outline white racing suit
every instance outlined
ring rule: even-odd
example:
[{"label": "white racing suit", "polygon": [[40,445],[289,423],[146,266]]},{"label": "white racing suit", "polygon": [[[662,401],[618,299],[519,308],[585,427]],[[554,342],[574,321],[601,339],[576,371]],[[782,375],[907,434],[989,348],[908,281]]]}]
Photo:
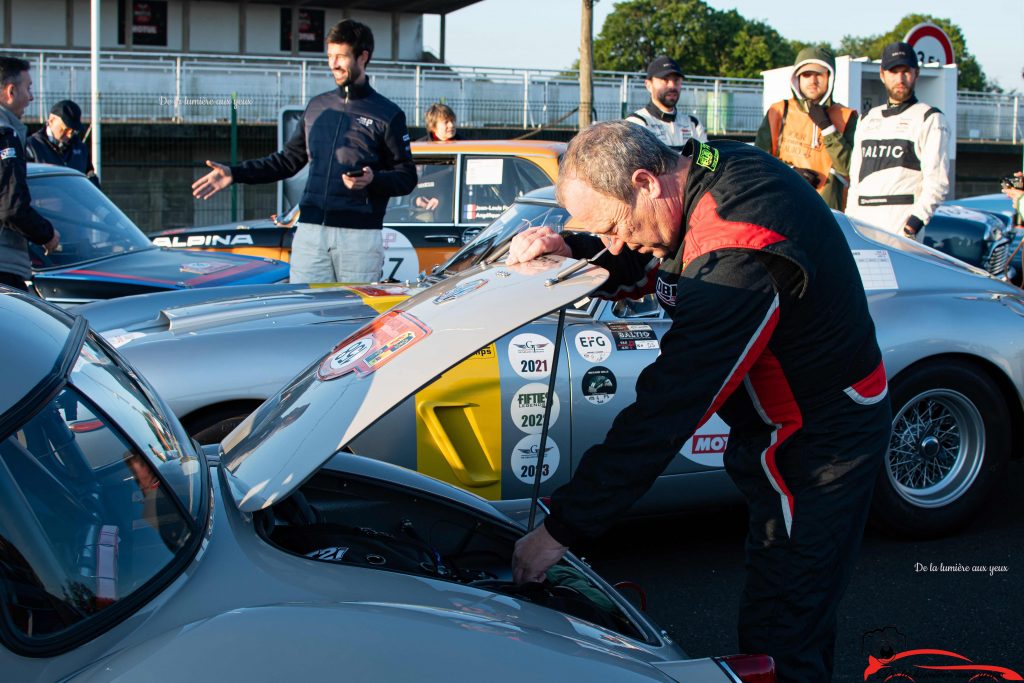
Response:
[{"label": "white racing suit", "polygon": [[680,150],[685,143],[691,138],[701,142],[707,142],[707,136],[705,128],[696,117],[681,112],[665,113],[659,109],[651,102],[646,106],[627,116],[625,120],[645,127],[653,133],[660,141],[676,150]]},{"label": "white racing suit", "polygon": [[846,211],[850,216],[897,234],[903,234],[903,225],[910,225],[920,231],[946,197],[949,187],[948,126],[942,111],[912,99],[897,106],[885,105],[870,109],[857,126],[850,174],[851,182]]}]

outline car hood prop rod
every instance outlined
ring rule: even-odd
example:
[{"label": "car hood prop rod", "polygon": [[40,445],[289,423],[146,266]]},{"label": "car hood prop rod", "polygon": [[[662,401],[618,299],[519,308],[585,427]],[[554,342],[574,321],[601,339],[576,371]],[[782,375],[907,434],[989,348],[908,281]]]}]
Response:
[{"label": "car hood prop rod", "polygon": [[545,453],[547,449],[546,444],[553,401],[558,366],[563,337],[566,307],[562,306],[559,311],[555,337],[551,371],[545,400],[541,432],[536,464],[527,530],[531,531],[534,527],[537,507],[540,494],[540,487]]}]

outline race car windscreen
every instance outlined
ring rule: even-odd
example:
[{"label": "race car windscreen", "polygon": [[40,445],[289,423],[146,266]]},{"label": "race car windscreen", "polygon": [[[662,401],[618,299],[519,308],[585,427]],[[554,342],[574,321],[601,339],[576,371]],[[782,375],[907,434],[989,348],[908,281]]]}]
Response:
[{"label": "race car windscreen", "polygon": [[517,202],[493,222],[442,266],[438,272],[450,274],[462,272],[480,263],[485,257],[506,244],[516,234],[530,227],[546,226],[559,233],[569,218],[569,214],[564,208],[549,204],[538,204],[526,202]]},{"label": "race car windscreen", "polygon": [[49,221],[60,234],[60,245],[56,251],[45,255],[41,246],[30,243],[30,256],[33,268],[40,269],[70,266],[119,254],[155,248],[142,231],[105,195],[83,176],[69,175],[30,177],[29,182],[33,208]]}]

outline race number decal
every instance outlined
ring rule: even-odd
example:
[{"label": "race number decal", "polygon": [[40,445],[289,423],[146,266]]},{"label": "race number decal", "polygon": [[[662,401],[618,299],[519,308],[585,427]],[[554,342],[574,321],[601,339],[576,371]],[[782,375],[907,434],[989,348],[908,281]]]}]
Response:
[{"label": "race number decal", "polygon": [[[510,464],[516,477],[525,483],[532,484],[537,473],[538,455],[540,448],[540,434],[529,434],[517,443],[512,452],[510,460]],[[558,469],[560,457],[558,447],[552,439],[548,437],[543,462],[540,466],[540,481],[545,483]]]},{"label": "race number decal", "polygon": [[576,349],[581,356],[586,360],[593,363],[599,363],[607,360],[611,352],[612,347],[611,340],[606,335],[601,332],[592,330],[585,330],[577,334],[575,340]]},{"label": "race number decal", "polygon": [[351,372],[355,372],[360,375],[367,375],[394,359],[399,354],[431,334],[431,329],[410,314],[397,310],[392,310],[377,319],[341,343],[322,361],[318,370],[318,378],[323,381],[335,379]]},{"label": "race number decal", "polygon": [[[510,409],[511,417],[517,428],[529,434],[539,434],[542,428],[547,392],[547,385],[542,383],[531,383],[519,389],[513,397]],[[558,396],[554,393],[550,417],[550,426],[555,424],[559,416],[560,402]]]},{"label": "race number decal", "polygon": [[509,361],[516,373],[524,379],[533,380],[545,378],[550,375],[554,352],[554,345],[550,340],[541,335],[530,333],[525,333],[515,336],[510,342],[508,348]]}]

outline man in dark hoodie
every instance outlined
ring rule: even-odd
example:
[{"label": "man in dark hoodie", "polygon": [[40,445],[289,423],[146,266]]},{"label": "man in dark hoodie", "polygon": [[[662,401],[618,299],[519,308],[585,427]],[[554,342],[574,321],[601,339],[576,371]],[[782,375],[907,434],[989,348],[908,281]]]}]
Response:
[{"label": "man in dark hoodie", "polygon": [[292,245],[290,281],[294,283],[323,282],[369,282],[380,278],[384,259],[382,233],[383,217],[390,197],[408,195],[418,182],[403,110],[370,87],[365,70],[374,50],[373,32],[365,25],[347,18],[331,28],[326,39],[329,66],[338,88],[316,96],[308,103],[301,123],[280,152],[231,167],[207,160],[212,171],[192,184],[193,196],[204,200],[234,183],[268,183],[292,177],[309,163],[309,175],[300,203],[300,216]]},{"label": "man in dark hoodie", "polygon": [[757,133],[755,144],[796,169],[819,193],[831,209],[844,210],[846,189],[849,185],[849,175],[857,117],[855,110],[833,102],[832,95],[835,77],[835,60],[830,52],[822,48],[808,47],[798,53],[791,81],[792,98],[774,103],[768,110]]}]

